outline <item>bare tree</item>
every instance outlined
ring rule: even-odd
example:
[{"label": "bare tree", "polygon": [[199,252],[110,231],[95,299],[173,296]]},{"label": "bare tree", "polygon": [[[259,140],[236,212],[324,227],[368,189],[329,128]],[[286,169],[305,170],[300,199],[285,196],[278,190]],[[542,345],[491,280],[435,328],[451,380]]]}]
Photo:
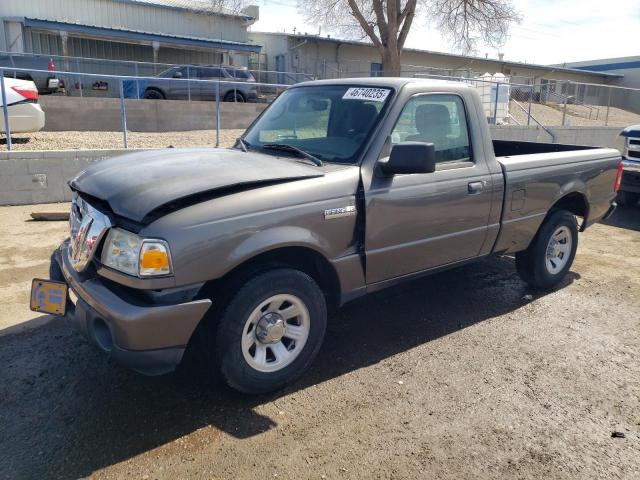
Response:
[{"label": "bare tree", "polygon": [[492,46],[500,46],[505,40],[511,23],[520,21],[521,17],[512,5],[511,0],[299,0],[299,7],[308,22],[322,25],[325,29],[350,38],[369,39],[381,55],[384,76],[398,76],[401,72],[401,56],[407,38],[416,15],[431,20],[456,48],[472,51],[479,39]]},{"label": "bare tree", "polygon": [[245,6],[245,0],[209,0],[209,3],[213,11],[226,12],[239,13]]}]

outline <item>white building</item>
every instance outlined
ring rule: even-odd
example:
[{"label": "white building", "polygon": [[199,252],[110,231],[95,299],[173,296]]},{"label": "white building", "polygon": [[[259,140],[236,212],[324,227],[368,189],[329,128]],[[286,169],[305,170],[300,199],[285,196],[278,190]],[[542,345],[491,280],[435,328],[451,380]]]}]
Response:
[{"label": "white building", "polygon": [[247,28],[258,19],[259,11],[257,6],[249,6],[239,13],[215,11],[206,0],[0,0],[0,51],[35,53],[79,57],[171,63],[191,63],[206,64],[229,63],[246,66],[248,54],[260,52],[260,46],[249,42]]},{"label": "white building", "polygon": [[[316,35],[267,32],[250,32],[249,37],[254,43],[263,46],[260,56],[252,56],[252,68],[282,72],[300,72],[320,78],[334,78],[377,75],[381,72],[380,55],[372,44]],[[554,80],[602,84],[616,82],[621,76],[614,72],[595,72],[559,66],[549,66],[523,63],[504,60],[452,54],[408,48],[403,51],[402,62],[402,75],[424,72],[443,75],[464,76],[471,76],[484,73],[501,73],[515,81],[536,82]],[[286,74],[280,76],[279,84],[287,81]]]}]

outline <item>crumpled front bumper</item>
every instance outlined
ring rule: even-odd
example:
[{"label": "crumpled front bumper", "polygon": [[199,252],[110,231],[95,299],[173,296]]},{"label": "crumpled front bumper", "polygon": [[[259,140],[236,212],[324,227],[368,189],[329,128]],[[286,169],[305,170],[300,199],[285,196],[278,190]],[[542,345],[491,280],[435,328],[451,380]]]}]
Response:
[{"label": "crumpled front bumper", "polygon": [[172,371],[181,361],[187,344],[198,324],[211,306],[211,300],[203,299],[174,304],[154,304],[135,298],[123,298],[105,285],[104,281],[96,275],[79,273],[72,268],[68,258],[69,245],[66,241],[52,255],[50,273],[52,279],[66,282],[70,290],[70,296],[78,297],[75,304],[70,300],[67,305],[67,317],[80,332],[99,348],[108,353],[119,363],[142,373],[150,375],[158,375]]}]

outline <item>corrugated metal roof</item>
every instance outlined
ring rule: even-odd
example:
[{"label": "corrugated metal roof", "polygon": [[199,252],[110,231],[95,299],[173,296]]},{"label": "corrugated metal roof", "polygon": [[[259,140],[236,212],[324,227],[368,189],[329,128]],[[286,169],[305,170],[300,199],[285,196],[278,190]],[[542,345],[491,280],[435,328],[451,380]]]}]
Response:
[{"label": "corrugated metal roof", "polygon": [[49,30],[61,30],[100,37],[112,38],[124,40],[134,40],[150,42],[157,41],[167,44],[186,46],[191,46],[229,50],[253,52],[260,53],[261,46],[249,43],[224,40],[171,35],[140,31],[110,28],[43,20],[38,19],[24,18],[24,26],[38,29]]},{"label": "corrugated metal roof", "polygon": [[252,18],[245,14],[234,11],[230,9],[214,5],[214,2],[203,0],[114,0],[117,1],[127,3],[142,4],[184,10],[199,13],[228,15]]}]

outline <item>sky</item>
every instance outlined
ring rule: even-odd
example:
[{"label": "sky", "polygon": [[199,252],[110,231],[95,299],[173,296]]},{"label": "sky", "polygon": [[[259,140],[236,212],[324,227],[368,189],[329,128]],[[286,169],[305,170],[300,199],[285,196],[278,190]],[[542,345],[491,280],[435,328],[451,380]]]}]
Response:
[{"label": "sky", "polygon": [[[545,0],[511,0],[523,18],[522,23],[513,25],[507,42],[500,49],[479,45],[473,54],[484,57],[486,53],[491,58],[497,58],[499,52],[505,54],[505,60],[542,64],[558,64],[567,62],[640,55],[640,0],[565,0],[561,1]],[[307,24],[298,9],[296,0],[257,0],[260,10],[260,20],[252,26],[252,31],[285,31],[291,33],[295,27],[298,32],[318,33],[318,25]],[[451,53],[461,53],[452,49],[451,45],[443,39],[439,32],[430,26],[424,18],[416,18],[406,44],[407,47]]]}]

